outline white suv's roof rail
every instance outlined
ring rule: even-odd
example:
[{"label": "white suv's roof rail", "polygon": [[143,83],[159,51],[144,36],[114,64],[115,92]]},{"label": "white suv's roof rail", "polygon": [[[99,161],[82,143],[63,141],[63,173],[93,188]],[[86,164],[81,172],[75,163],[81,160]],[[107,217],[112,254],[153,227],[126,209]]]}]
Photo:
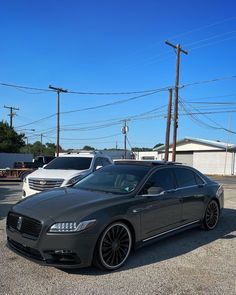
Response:
[{"label": "white suv's roof rail", "polygon": [[76,150],[74,151],[68,152],[65,154],[104,154],[100,151],[92,150],[91,151],[85,150],[78,150],[80,151]]}]

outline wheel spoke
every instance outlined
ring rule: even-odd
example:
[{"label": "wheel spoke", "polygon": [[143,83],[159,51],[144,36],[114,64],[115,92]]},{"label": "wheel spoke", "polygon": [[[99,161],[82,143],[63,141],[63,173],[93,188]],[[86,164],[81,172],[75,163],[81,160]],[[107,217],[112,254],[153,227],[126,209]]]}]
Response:
[{"label": "wheel spoke", "polygon": [[206,212],[206,222],[207,226],[211,229],[215,227],[218,221],[219,215],[219,211],[218,206],[215,201],[212,201],[208,206]]},{"label": "wheel spoke", "polygon": [[101,246],[100,250],[102,260],[108,268],[115,268],[120,266],[127,258],[129,254],[131,246],[131,237],[130,233],[125,225],[121,224],[115,224],[114,226],[110,227],[110,228],[106,233],[103,238],[101,242]]}]

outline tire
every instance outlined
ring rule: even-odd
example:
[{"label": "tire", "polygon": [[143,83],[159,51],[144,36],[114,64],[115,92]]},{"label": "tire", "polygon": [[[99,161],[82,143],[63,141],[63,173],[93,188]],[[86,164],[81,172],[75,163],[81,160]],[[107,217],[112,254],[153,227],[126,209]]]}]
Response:
[{"label": "tire", "polygon": [[219,219],[220,212],[219,207],[219,206],[216,200],[211,200],[208,204],[205,212],[205,216],[203,221],[203,225],[204,229],[208,230],[212,230],[217,226]]},{"label": "tire", "polygon": [[111,271],[120,268],[124,264],[128,257],[130,253],[132,245],[132,236],[130,230],[127,225],[121,222],[117,222],[108,226],[101,235],[98,240],[97,245],[95,250],[94,261],[95,266],[103,270],[107,270]]}]

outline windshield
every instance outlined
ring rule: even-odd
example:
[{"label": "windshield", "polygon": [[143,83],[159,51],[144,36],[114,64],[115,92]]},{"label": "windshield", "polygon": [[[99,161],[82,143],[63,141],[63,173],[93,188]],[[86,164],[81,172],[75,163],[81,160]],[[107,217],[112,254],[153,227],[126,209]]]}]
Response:
[{"label": "windshield", "polygon": [[94,172],[89,175],[74,185],[74,188],[86,190],[101,191],[109,193],[122,194],[127,194],[133,191],[141,181],[150,169],[150,167],[130,165],[112,165],[104,167],[103,169]]},{"label": "windshield", "polygon": [[53,169],[72,170],[84,170],[89,169],[92,159],[91,157],[58,157],[49,163],[45,168],[46,169]]}]

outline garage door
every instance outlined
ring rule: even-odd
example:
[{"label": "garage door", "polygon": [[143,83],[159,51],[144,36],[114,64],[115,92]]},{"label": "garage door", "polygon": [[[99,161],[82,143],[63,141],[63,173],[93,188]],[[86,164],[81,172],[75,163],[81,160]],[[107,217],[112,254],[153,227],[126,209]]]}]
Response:
[{"label": "garage door", "polygon": [[176,162],[180,162],[181,163],[189,166],[193,166],[193,153],[189,153],[179,154],[177,152],[176,157]]}]

